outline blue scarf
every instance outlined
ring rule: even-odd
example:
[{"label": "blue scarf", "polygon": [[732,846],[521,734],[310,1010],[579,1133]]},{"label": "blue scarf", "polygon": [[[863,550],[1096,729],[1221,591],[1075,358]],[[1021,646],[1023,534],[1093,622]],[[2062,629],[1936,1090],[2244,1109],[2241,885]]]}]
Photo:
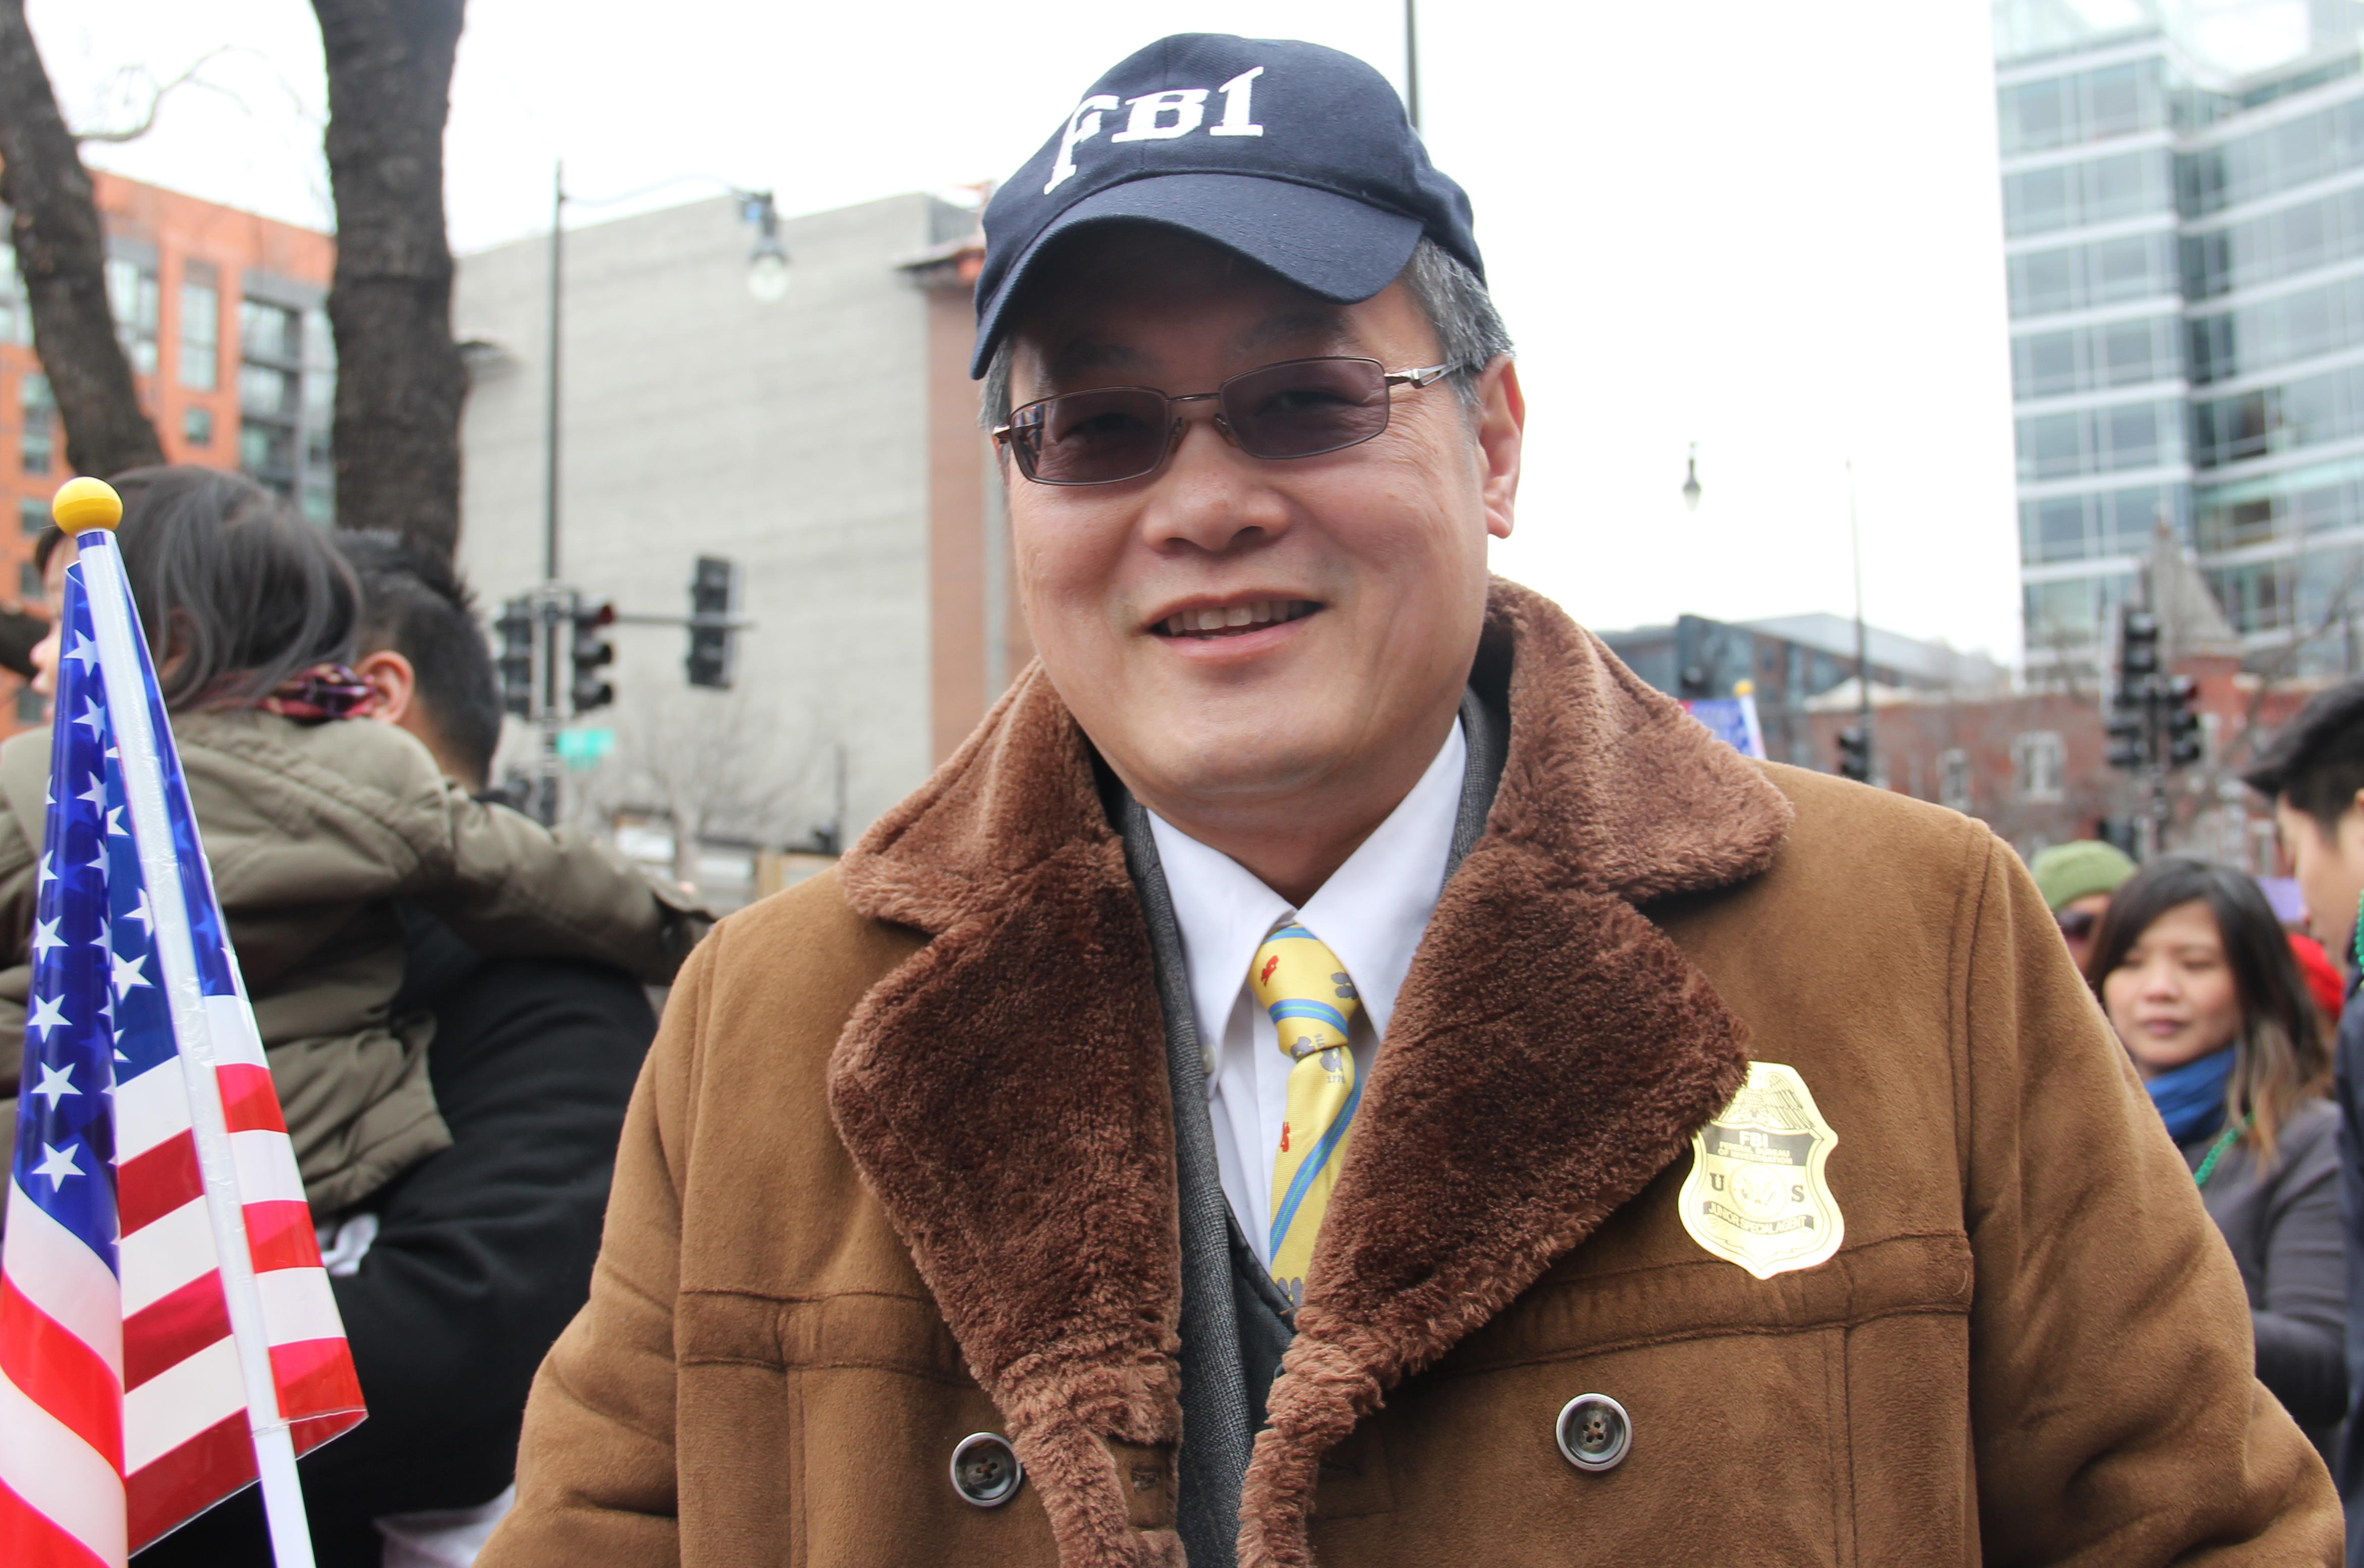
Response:
[{"label": "blue scarf", "polygon": [[2172,1139],[2179,1143],[2211,1133],[2223,1124],[2226,1090],[2235,1063],[2237,1047],[2229,1045],[2199,1059],[2148,1079],[2146,1085]]}]

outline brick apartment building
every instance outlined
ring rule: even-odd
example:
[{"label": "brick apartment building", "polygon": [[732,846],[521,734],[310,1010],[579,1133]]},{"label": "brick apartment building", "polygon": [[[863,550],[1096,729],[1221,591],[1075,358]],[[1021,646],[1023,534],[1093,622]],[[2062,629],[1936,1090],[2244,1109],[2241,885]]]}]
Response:
[{"label": "brick apartment building", "polygon": [[[108,294],[142,401],[169,460],[243,470],[297,501],[308,517],[326,524],[333,508],[328,443],[334,368],[324,304],[333,266],[334,240],[326,235],[97,171],[95,194],[106,234]],[[0,605],[38,599],[42,590],[30,561],[32,540],[47,524],[50,496],[69,477],[62,432],[33,343],[29,313],[11,249],[0,245]],[[15,676],[0,672],[0,736],[42,719],[41,701]]]}]

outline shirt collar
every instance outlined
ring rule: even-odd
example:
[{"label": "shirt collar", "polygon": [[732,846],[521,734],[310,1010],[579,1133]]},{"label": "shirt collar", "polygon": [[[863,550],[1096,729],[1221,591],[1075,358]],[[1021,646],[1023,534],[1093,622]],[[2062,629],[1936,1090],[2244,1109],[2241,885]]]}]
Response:
[{"label": "shirt collar", "polygon": [[1457,717],[1439,752],[1403,800],[1304,906],[1294,908],[1245,868],[1150,813],[1151,827],[1176,913],[1194,1011],[1202,1044],[1218,1040],[1259,946],[1276,924],[1293,914],[1330,948],[1353,979],[1375,1034],[1383,1038],[1394,1002],[1444,883],[1466,762],[1466,744]]}]

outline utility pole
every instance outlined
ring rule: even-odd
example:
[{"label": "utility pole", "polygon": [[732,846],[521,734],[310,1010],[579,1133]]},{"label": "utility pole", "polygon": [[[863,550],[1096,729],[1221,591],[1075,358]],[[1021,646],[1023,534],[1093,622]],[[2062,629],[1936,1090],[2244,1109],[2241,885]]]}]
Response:
[{"label": "utility pole", "polygon": [[1863,762],[1866,782],[1869,782],[1873,766],[1872,706],[1870,693],[1870,669],[1868,653],[1868,625],[1865,614],[1860,554],[1859,520],[1856,482],[1850,458],[1845,464],[1849,489],[1851,547],[1854,584],[1857,661],[1858,689],[1858,724],[1863,739]]},{"label": "utility pole", "polygon": [[1419,57],[1415,7],[1417,0],[1405,0],[1404,16],[1406,63],[1406,97],[1409,121],[1415,133],[1421,132],[1422,123],[1419,81]]},{"label": "utility pole", "polygon": [[559,814],[562,773],[557,737],[564,717],[561,703],[562,636],[571,626],[565,596],[559,587],[561,493],[561,360],[563,339],[563,166],[562,159],[554,165],[552,222],[550,239],[545,445],[544,575],[533,603],[541,642],[540,676],[532,717],[540,740],[530,810],[545,826],[555,826]]}]

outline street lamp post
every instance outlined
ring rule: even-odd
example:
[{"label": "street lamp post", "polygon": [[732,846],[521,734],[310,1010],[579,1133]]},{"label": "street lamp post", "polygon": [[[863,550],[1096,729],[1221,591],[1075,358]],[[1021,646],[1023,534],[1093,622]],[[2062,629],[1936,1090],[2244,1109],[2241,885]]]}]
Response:
[{"label": "street lamp post", "polygon": [[540,661],[533,720],[541,740],[530,804],[533,814],[547,826],[556,823],[562,772],[557,736],[567,717],[561,672],[571,650],[576,595],[561,581],[561,513],[562,357],[563,314],[563,215],[571,199],[576,206],[611,206],[693,180],[720,185],[740,204],[742,220],[755,231],[748,261],[747,287],[759,304],[777,304],[786,296],[790,281],[789,257],[781,238],[774,192],[748,189],[704,175],[685,175],[607,198],[569,198],[561,159],[553,169],[553,220],[550,238],[545,444],[544,580],[532,595],[539,626]]},{"label": "street lamp post", "polygon": [[1681,488],[1681,494],[1688,511],[1696,513],[1701,503],[1702,489],[1696,472],[1696,459],[1697,442],[1690,442],[1687,464],[1687,477]]},{"label": "street lamp post", "polygon": [[1865,615],[1860,555],[1860,533],[1855,474],[1850,458],[1845,464],[1849,489],[1851,551],[1854,581],[1857,660],[1858,692],[1858,723],[1864,741],[1863,761],[1867,783],[1870,782],[1873,752],[1872,735],[1872,712],[1868,650],[1868,625]]},{"label": "street lamp post", "polygon": [[1421,132],[1422,123],[1419,76],[1419,57],[1415,6],[1417,0],[1405,0],[1404,12],[1406,99],[1409,123],[1415,133]]}]

